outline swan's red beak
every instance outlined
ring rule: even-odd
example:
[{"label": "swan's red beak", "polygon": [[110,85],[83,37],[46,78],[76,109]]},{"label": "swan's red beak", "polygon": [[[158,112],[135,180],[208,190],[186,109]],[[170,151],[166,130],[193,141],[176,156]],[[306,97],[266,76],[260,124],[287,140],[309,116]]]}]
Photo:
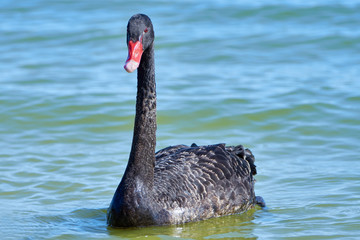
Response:
[{"label": "swan's red beak", "polygon": [[142,54],[143,54],[143,46],[141,42],[139,41],[133,42],[131,39],[128,44],[128,57],[124,66],[125,70],[130,73],[136,70],[139,66]]}]

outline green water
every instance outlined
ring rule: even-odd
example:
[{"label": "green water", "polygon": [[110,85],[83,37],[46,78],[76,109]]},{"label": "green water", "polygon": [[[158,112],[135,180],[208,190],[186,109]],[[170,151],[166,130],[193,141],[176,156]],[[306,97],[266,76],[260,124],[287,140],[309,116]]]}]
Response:
[{"label": "green water", "polygon": [[[308,3],[287,0],[280,2],[272,0],[253,1],[64,1],[22,1],[0,0],[0,106],[0,239],[357,239],[360,234],[360,159],[359,155],[360,135],[360,1],[315,1]],[[127,74],[122,67],[127,56],[125,37],[127,21],[131,15],[139,12],[146,13],[153,19],[156,36],[156,72],[158,96],[158,149],[171,145],[196,143],[201,145],[225,142],[230,145],[243,144],[254,152],[258,169],[256,193],[265,198],[268,209],[255,209],[243,214],[176,226],[117,229],[106,227],[106,210],[125,169],[132,139],[136,89],[136,74]]]}]

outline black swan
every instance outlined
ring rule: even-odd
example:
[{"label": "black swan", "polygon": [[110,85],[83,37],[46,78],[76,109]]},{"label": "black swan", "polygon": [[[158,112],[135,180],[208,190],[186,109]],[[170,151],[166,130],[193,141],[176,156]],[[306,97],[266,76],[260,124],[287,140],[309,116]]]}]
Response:
[{"label": "black swan", "polygon": [[107,222],[109,226],[120,227],[177,224],[247,211],[257,204],[265,206],[263,199],[255,196],[253,176],[256,172],[255,160],[250,150],[246,149],[241,145],[227,147],[223,144],[200,146],[193,144],[189,146],[184,145],[170,146],[155,153],[156,137],[156,90],[154,64],[154,31],[152,23],[149,17],[143,14],[136,14],[130,18],[127,27],[127,41],[129,54],[124,69],[130,73],[137,69],[138,86],[136,104],[136,113],[132,146],[126,170],[109,206],[107,214]]}]

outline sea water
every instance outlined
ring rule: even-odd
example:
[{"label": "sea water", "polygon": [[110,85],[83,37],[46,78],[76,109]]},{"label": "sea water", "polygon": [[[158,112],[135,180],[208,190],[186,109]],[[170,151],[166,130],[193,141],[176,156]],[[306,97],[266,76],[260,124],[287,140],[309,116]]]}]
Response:
[{"label": "sea water", "polygon": [[[253,1],[186,0],[162,1],[94,1],[46,0],[24,1],[0,0],[0,102],[1,106],[0,127],[0,239],[358,239],[360,232],[360,36],[360,1],[277,1],[273,0]],[[149,15],[154,22],[158,111],[157,150],[170,145],[195,143],[201,145],[224,143],[231,145],[242,144],[251,149],[256,158],[257,171],[256,194],[264,197],[268,208],[251,210],[245,213],[175,226],[117,229],[106,226],[106,211],[127,164],[132,138],[136,90],[136,73],[128,75],[122,67],[127,57],[126,36],[127,21],[134,14],[140,12]]]}]

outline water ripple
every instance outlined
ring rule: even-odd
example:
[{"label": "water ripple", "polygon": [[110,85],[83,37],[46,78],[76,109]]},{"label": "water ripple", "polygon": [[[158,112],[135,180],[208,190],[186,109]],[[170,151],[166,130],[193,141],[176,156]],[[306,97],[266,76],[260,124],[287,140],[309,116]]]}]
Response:
[{"label": "water ripple", "polygon": [[[2,90],[0,101],[3,112],[0,119],[1,148],[0,185],[0,236],[4,239],[127,239],[146,237],[150,239],[211,239],[215,238],[280,239],[296,238],[323,239],[355,239],[359,236],[358,224],[360,216],[358,191],[360,118],[359,114],[360,60],[359,2],[347,0],[319,2],[290,1],[276,2],[271,0],[257,1],[134,1],[130,4],[119,0],[103,2],[61,1],[46,2],[40,1],[4,1],[0,12],[6,21],[0,25],[0,79]],[[230,144],[242,144],[252,149],[258,168],[256,192],[265,198],[269,208],[232,216],[178,226],[156,227],[126,230],[107,228],[105,219],[106,209],[125,169],[131,145],[135,106],[136,76],[125,73],[122,68],[127,55],[125,40],[126,22],[132,13],[145,11],[151,16],[156,27],[156,57],[158,100],[158,148],[181,143],[209,144],[223,142]]]}]

